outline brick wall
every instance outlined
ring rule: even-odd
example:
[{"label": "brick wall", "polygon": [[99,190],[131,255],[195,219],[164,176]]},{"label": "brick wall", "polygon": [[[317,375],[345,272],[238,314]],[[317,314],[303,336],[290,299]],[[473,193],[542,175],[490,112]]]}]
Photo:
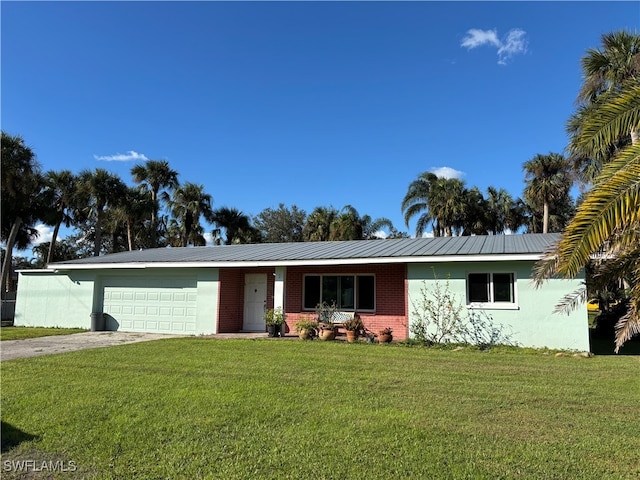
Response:
[{"label": "brick wall", "polygon": [[221,268],[219,275],[220,280],[218,306],[218,333],[231,333],[240,331],[243,327],[244,303],[244,282],[245,274],[250,273],[262,273],[266,274],[267,280],[267,308],[273,308],[274,272],[274,268],[239,269]]},{"label": "brick wall", "polygon": [[382,328],[391,327],[395,339],[408,339],[408,311],[406,265],[402,264],[388,264],[386,265],[369,265],[314,267],[287,267],[285,291],[285,307],[288,329],[294,331],[294,324],[303,319],[315,319],[315,312],[302,310],[303,280],[303,274],[375,274],[376,308],[375,313],[358,312],[361,317],[366,328],[377,334]]}]

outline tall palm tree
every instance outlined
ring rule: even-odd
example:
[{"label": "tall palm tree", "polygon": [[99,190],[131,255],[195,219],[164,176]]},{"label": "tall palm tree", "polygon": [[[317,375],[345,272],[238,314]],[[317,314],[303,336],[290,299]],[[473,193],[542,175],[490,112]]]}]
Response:
[{"label": "tall palm tree", "polygon": [[[178,185],[178,173],[171,169],[167,161],[149,160],[144,165],[140,164],[135,165],[131,170],[134,182],[142,186],[151,192],[151,199],[153,203],[153,208],[151,212],[151,221],[150,225],[151,233],[151,247],[157,246],[157,236],[159,203],[159,193],[161,189],[166,188],[175,189]],[[168,200],[169,196],[164,196],[164,200]]]},{"label": "tall palm tree", "polygon": [[550,153],[546,155],[539,154],[523,164],[525,175],[525,181],[527,184],[524,191],[525,199],[532,204],[541,204],[543,207],[543,233],[547,233],[549,229],[549,207],[550,203],[563,197],[567,196],[572,184],[571,176],[569,172],[569,162],[560,154],[554,153]]},{"label": "tall palm tree", "polygon": [[38,235],[33,225],[42,216],[43,206],[41,194],[44,184],[39,165],[31,148],[26,146],[22,137],[9,135],[2,130],[1,135],[1,169],[2,175],[1,186],[2,215],[1,236],[2,240],[6,242],[6,251],[2,265],[0,285],[1,294],[4,299],[13,257],[13,249],[16,245],[20,248],[26,248],[32,238]]},{"label": "tall palm tree", "polygon": [[141,245],[145,245],[144,236],[145,232],[144,225],[154,207],[152,196],[150,191],[133,188],[128,187],[125,192],[124,201],[114,208],[109,210],[110,215],[114,226],[114,230],[121,226],[125,227],[127,240],[127,247],[129,251],[135,250],[136,244]]},{"label": "tall palm tree", "polygon": [[234,243],[244,243],[253,236],[252,228],[250,219],[247,215],[235,208],[222,207],[213,211],[212,220],[218,229],[224,228],[226,235],[225,245],[230,245]]},{"label": "tall palm tree", "polygon": [[496,219],[490,219],[487,200],[476,186],[463,191],[463,207],[459,225],[460,235],[466,236],[473,235],[485,235],[491,230],[492,222]]},{"label": "tall palm tree", "polygon": [[581,60],[581,64],[584,78],[583,85],[577,98],[582,102],[593,103],[604,93],[612,93],[619,92],[626,81],[640,78],[640,35],[631,33],[624,30],[601,35],[602,49],[588,49]]},{"label": "tall palm tree", "polygon": [[305,241],[327,241],[331,239],[331,226],[338,215],[338,211],[333,207],[316,207],[307,218],[303,231]]},{"label": "tall palm tree", "polygon": [[402,201],[401,208],[404,214],[405,225],[408,227],[410,221],[413,217],[418,216],[416,227],[416,236],[421,236],[430,224],[436,221],[429,207],[429,195],[433,185],[438,179],[437,175],[429,172],[424,172],[419,175],[417,179],[410,183],[407,192]]},{"label": "tall palm tree", "polygon": [[93,256],[99,256],[100,254],[102,243],[103,224],[105,213],[107,207],[115,207],[121,202],[124,197],[127,187],[117,175],[111,173],[104,169],[95,169],[94,171],[88,170],[81,171],[78,176],[78,194],[84,197],[85,210],[87,217],[93,221],[94,225],[94,243]]},{"label": "tall palm tree", "polygon": [[64,224],[68,229],[73,221],[73,210],[76,206],[77,177],[69,170],[62,170],[60,171],[50,171],[46,172],[45,177],[46,189],[50,192],[53,214],[49,224],[54,226],[52,237],[50,242],[46,260],[47,264],[53,262],[56,243],[61,225]]},{"label": "tall palm tree", "polygon": [[502,233],[508,228],[507,226],[508,220],[514,205],[513,197],[503,188],[497,189],[491,185],[487,190],[487,215],[486,215],[489,226],[488,230],[495,235]]},{"label": "tall palm tree", "polygon": [[204,217],[206,221],[213,222],[212,198],[210,194],[205,193],[204,186],[189,182],[187,182],[174,189],[172,197],[168,200],[168,205],[177,224],[181,235],[181,246],[185,247],[191,244],[202,244],[201,240],[203,230],[199,218]]},{"label": "tall palm tree", "polygon": [[518,199],[514,200],[511,208],[506,219],[506,223],[505,224],[506,228],[513,232],[515,232],[526,225],[527,221],[527,204],[520,198],[516,198]]},{"label": "tall palm tree", "polygon": [[[584,82],[577,99],[579,106],[577,112],[572,116],[567,124],[567,130],[571,138],[578,138],[584,121],[584,117],[593,115],[590,111],[598,108],[599,103],[605,101],[608,95],[619,93],[627,82],[637,83],[640,79],[640,35],[624,31],[618,31],[601,35],[602,49],[588,49],[581,60]],[[613,139],[612,143],[594,151],[588,156],[570,144],[570,157],[573,169],[578,173],[582,182],[586,184],[592,183],[604,164],[612,158],[619,149],[632,142],[639,142],[639,131],[637,127],[631,126],[629,131],[620,136]]]},{"label": "tall palm tree", "polygon": [[463,181],[458,179],[439,177],[432,173],[424,172],[410,184],[401,205],[407,226],[412,217],[419,215],[416,226],[416,236],[421,236],[429,225],[431,225],[434,236],[452,236],[454,232],[464,230],[463,219],[465,212],[465,198],[466,192]]},{"label": "tall palm tree", "polygon": [[[607,281],[623,277],[629,286],[629,309],[616,326],[616,352],[629,339],[640,333],[640,142],[634,142],[619,151],[610,162],[604,165],[600,174],[596,177],[593,188],[587,193],[575,216],[564,231],[560,241],[537,266],[536,279],[538,284],[555,275],[573,279],[594,257],[599,258],[598,275]],[[630,131],[640,129],[640,84],[636,83],[627,83],[617,92],[610,93],[583,117],[583,124],[572,140],[572,144],[586,155],[590,155],[615,142]],[[583,299],[586,290],[577,293]],[[571,305],[568,299],[565,303]]]},{"label": "tall palm tree", "polygon": [[439,177],[433,185],[428,196],[429,206],[436,220],[438,228],[438,232],[437,236],[453,236],[455,230],[462,229],[465,210],[465,200],[466,192],[463,181],[459,179]]}]

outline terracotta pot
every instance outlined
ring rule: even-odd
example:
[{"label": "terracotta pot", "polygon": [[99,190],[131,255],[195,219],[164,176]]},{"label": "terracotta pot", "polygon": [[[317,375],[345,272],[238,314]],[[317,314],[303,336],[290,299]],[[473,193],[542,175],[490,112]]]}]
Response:
[{"label": "terracotta pot", "polygon": [[379,343],[389,343],[391,342],[393,338],[392,334],[380,334],[378,337]]},{"label": "terracotta pot", "polygon": [[308,340],[313,338],[314,334],[314,330],[310,328],[309,329],[305,329],[298,332],[299,338],[303,340]]},{"label": "terracotta pot", "polygon": [[335,338],[335,330],[333,329],[322,329],[320,333],[320,339],[326,341],[334,340]]},{"label": "terracotta pot", "polygon": [[359,335],[357,331],[353,331],[347,330],[346,333],[347,341],[348,343],[352,343],[357,341],[359,337]]}]

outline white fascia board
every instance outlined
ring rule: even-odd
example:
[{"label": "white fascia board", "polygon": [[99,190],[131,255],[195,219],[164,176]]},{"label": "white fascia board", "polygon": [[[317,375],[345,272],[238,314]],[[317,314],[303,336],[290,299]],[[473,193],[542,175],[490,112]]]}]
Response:
[{"label": "white fascia board", "polygon": [[17,273],[54,273],[55,271],[54,269],[50,269],[47,268],[43,269],[21,269],[14,271]]},{"label": "white fascia board", "polygon": [[508,254],[504,255],[468,255],[393,257],[339,259],[327,259],[254,261],[206,262],[159,262],[137,263],[109,263],[61,265],[52,271],[111,269],[141,269],[164,268],[248,268],[271,267],[306,266],[364,265],[369,264],[425,263],[468,262],[513,261],[537,261],[543,258],[543,254]]}]

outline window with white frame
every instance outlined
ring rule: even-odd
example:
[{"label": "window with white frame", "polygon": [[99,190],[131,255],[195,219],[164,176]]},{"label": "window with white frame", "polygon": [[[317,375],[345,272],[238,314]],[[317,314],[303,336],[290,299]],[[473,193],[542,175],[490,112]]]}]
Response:
[{"label": "window with white frame", "polygon": [[467,298],[469,304],[489,304],[509,306],[514,306],[516,303],[516,289],[515,274],[510,272],[506,273],[469,273],[467,277]]},{"label": "window with white frame", "polygon": [[314,275],[310,274],[304,276],[303,285],[303,309],[308,310],[314,310],[319,303],[325,302],[329,304],[335,303],[339,310],[352,311],[375,311],[375,275]]}]

